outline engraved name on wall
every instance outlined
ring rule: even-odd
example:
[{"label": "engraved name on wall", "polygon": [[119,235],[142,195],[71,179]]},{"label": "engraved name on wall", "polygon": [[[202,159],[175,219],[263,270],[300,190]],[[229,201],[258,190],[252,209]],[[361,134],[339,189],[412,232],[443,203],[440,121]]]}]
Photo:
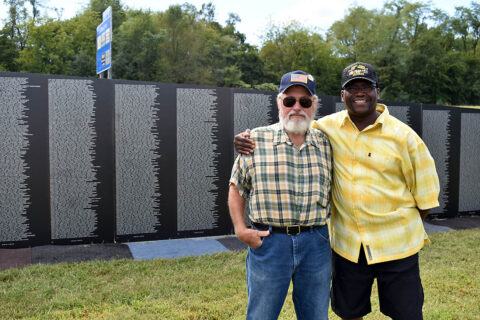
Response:
[{"label": "engraved name on wall", "polygon": [[121,235],[155,233],[155,227],[159,225],[158,219],[159,211],[159,182],[157,177],[159,168],[155,165],[160,155],[158,151],[160,142],[156,125],[158,119],[159,105],[156,101],[158,95],[158,88],[153,85],[138,85],[116,84],[115,89],[115,117],[116,189],[117,233]]},{"label": "engraved name on wall", "polygon": [[28,177],[26,173],[28,165],[24,157],[29,146],[28,133],[28,124],[26,120],[27,105],[26,107],[27,98],[25,94],[28,86],[28,78],[0,77],[0,131],[2,139],[0,142],[0,166],[1,170],[0,187],[0,242],[5,241],[15,241],[26,240],[30,234],[28,230],[26,211],[30,204],[29,187],[26,181]]},{"label": "engraved name on wall", "polygon": [[95,117],[95,95],[92,80],[55,79],[49,79],[48,84],[49,103],[48,107],[49,113],[50,180],[51,202],[51,219],[52,239],[81,238],[94,236],[97,222],[95,207],[98,197],[96,191],[97,184],[96,173],[97,169],[93,164],[95,153],[95,143],[97,135],[94,127]]},{"label": "engraved name on wall", "polygon": [[[247,128],[252,129],[257,127],[266,126],[277,122],[272,113],[273,108],[277,108],[274,96],[266,94],[246,93],[234,93],[234,134],[237,134],[246,130]],[[245,217],[249,217],[249,200],[248,198],[245,207]],[[239,155],[235,150],[235,158]],[[251,223],[247,218],[247,224]]]},{"label": "engraved name on wall", "polygon": [[218,127],[216,115],[218,107],[215,89],[202,89],[180,88],[177,91],[177,223],[179,231],[214,229],[218,226],[218,213],[215,207],[215,202],[218,192],[215,184],[218,180],[218,174],[214,157],[220,153],[216,132]]},{"label": "engraved name on wall", "polygon": [[387,106],[390,115],[391,115],[402,122],[408,125],[412,125],[410,120],[409,111],[410,107],[406,106]]},{"label": "engraved name on wall", "polygon": [[[46,75],[21,75],[0,73],[0,130],[2,134],[0,145],[0,242],[2,246],[29,245],[63,242],[59,239],[111,241],[116,233],[134,241],[139,234],[155,237],[179,237],[204,234],[228,233],[231,227],[226,206],[228,179],[233,154],[231,138],[245,129],[268,125],[278,121],[275,98],[276,92],[259,92],[240,89],[187,87],[171,84],[159,84],[87,79],[67,79]],[[415,127],[422,136],[435,160],[441,184],[440,207],[431,211],[442,216],[479,212],[477,183],[480,179],[480,161],[476,161],[480,144],[480,114],[475,111],[437,106],[424,106],[392,101],[387,103],[391,114],[400,120]],[[338,97],[325,96],[327,103],[319,108],[329,111],[345,109]]]},{"label": "engraved name on wall", "polygon": [[423,139],[435,161],[436,170],[439,177],[440,187],[440,191],[439,202],[440,206],[432,209],[430,213],[443,213],[448,203],[448,189],[450,177],[449,178],[448,163],[448,153],[450,148],[449,141],[449,133],[447,129],[451,116],[449,110],[423,110]]},{"label": "engraved name on wall", "polygon": [[234,134],[242,132],[246,129],[251,129],[272,124],[278,121],[278,119],[273,119],[271,109],[272,111],[272,104],[275,102],[272,96],[267,94],[243,93],[234,93]]},{"label": "engraved name on wall", "polygon": [[480,211],[479,200],[478,183],[480,180],[480,162],[478,158],[480,151],[480,113],[470,113],[466,112],[461,114],[461,131],[460,164],[460,178],[459,184],[460,188],[459,193],[459,211]]}]

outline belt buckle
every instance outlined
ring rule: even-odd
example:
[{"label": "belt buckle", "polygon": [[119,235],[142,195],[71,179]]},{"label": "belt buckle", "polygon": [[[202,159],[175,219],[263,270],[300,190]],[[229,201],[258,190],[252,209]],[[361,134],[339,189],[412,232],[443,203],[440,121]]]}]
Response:
[{"label": "belt buckle", "polygon": [[[293,236],[299,234],[301,231],[301,229],[299,225],[295,225],[293,226],[288,226],[286,227],[286,231],[287,235],[289,235]],[[291,230],[293,231],[290,231]],[[296,232],[293,232],[294,231]]]}]

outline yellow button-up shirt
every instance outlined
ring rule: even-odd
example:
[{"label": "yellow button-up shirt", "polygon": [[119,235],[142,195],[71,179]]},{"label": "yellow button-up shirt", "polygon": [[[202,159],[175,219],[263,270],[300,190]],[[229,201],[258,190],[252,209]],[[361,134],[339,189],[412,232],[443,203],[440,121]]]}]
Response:
[{"label": "yellow button-up shirt", "polygon": [[330,138],[333,154],[334,170],[332,193],[333,208],[330,224],[331,245],[334,251],[350,261],[357,262],[362,243],[369,264],[405,258],[418,252],[429,240],[424,228],[417,208],[424,210],[438,206],[439,182],[433,159],[421,138],[408,126],[390,115],[385,105],[377,104],[377,109],[381,114],[374,123],[360,132],[348,115],[346,110],[324,117],[314,122],[313,127],[322,130]]}]

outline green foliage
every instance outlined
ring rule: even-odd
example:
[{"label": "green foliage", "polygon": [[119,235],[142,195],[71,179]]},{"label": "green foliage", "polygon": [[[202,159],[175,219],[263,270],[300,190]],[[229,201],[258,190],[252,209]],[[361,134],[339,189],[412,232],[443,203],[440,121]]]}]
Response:
[{"label": "green foliage", "polygon": [[96,76],[96,27],[101,21],[100,16],[92,10],[86,10],[81,14],[69,20],[65,21],[63,25],[67,34],[72,39],[70,44],[74,55],[69,56],[70,64],[69,75],[84,76]]},{"label": "green foliage", "polygon": [[72,40],[68,35],[62,25],[62,22],[50,19],[37,26],[31,22],[28,27],[29,36],[27,40],[26,47],[20,53],[18,61],[21,66],[21,71],[26,71],[38,73],[61,74],[68,74],[70,62],[68,58],[73,54],[73,50],[70,44]]},{"label": "green foliage", "polygon": [[235,28],[241,18],[232,12],[223,25],[215,20],[215,7],[212,2],[203,4],[199,10],[193,4],[173,5],[163,12],[155,12],[129,9],[119,0],[90,0],[88,7],[75,17],[67,20],[52,19],[41,15],[44,0],[3,0],[9,9],[4,27],[0,32],[0,70],[60,74],[92,77],[96,75],[96,26],[101,22],[103,10],[112,5],[113,24],[112,67],[114,78],[248,88],[276,88],[282,74],[299,68],[316,76],[318,94],[339,95],[341,71],[347,65],[355,61],[369,62],[377,68],[382,99],[453,105],[480,104],[480,55],[479,51],[480,29],[480,3],[473,1],[469,7],[457,7],[454,15],[450,16],[428,4],[403,0],[389,0],[381,10],[368,10],[361,6],[352,6],[343,18],[332,25],[325,36],[294,21],[283,26],[271,25],[264,37],[260,49],[246,42],[246,37]]},{"label": "green foliage", "polygon": [[270,91],[276,91],[280,88],[279,87],[277,84],[271,83],[261,83],[263,84],[256,85],[252,88],[259,90]]},{"label": "green foliage", "polygon": [[337,54],[346,58],[347,62],[362,61],[368,62],[377,67],[382,98],[388,100],[395,100],[439,104],[478,104],[478,71],[467,66],[477,66],[480,61],[476,48],[479,38],[478,33],[480,29],[480,5],[472,1],[472,8],[457,7],[456,17],[449,17],[443,12],[421,3],[413,3],[403,0],[395,0],[386,3],[381,11],[367,10],[362,7],[351,8],[344,19],[335,23],[329,30],[328,39]]},{"label": "green foliage", "polygon": [[456,33],[460,36],[464,51],[472,50],[474,55],[476,54],[478,46],[478,42],[480,38],[480,3],[472,2],[472,8],[460,7],[456,7],[456,12],[455,17],[451,19],[451,26],[455,33]]},{"label": "green foliage", "polygon": [[14,40],[9,37],[6,33],[7,30],[3,29],[0,33],[0,71],[17,71],[17,65],[16,60],[18,56],[18,52]]},{"label": "green foliage", "polygon": [[120,26],[115,37],[115,45],[117,48],[117,53],[114,57],[114,66],[115,74],[119,77],[127,79],[150,81],[157,80],[157,67],[162,58],[160,53],[159,46],[165,39],[165,30],[160,28],[154,24],[153,15],[149,12],[138,11],[128,12],[126,21]]},{"label": "green foliage", "polygon": [[296,22],[283,27],[271,26],[264,40],[263,46],[260,52],[260,57],[264,62],[265,68],[266,80],[271,83],[278,83],[282,75],[287,72],[294,70],[301,70],[309,72],[316,78],[317,90],[318,94],[326,94],[337,95],[339,90],[337,89],[340,82],[341,71],[343,70],[343,59],[339,59],[334,56],[330,44],[324,41],[321,35],[313,33]]},{"label": "green foliage", "polygon": [[120,0],[90,0],[90,4],[87,10],[92,11],[99,19],[97,25],[101,22],[102,18],[102,14],[110,5],[112,8],[112,17],[113,31],[115,32],[118,27],[124,23],[126,14],[123,5]]},{"label": "green foliage", "polygon": [[17,62],[20,66],[20,71],[27,72],[58,74],[84,76],[94,76],[96,73],[95,65],[96,55],[96,28],[100,20],[94,12],[90,10],[86,10],[83,14],[79,15],[72,19],[66,21],[56,20],[49,18],[40,18],[35,22],[31,19],[27,27],[29,36],[27,39],[24,49],[19,52]]},{"label": "green foliage", "polygon": [[375,38],[375,34],[379,29],[380,26],[376,18],[376,11],[370,11],[360,6],[349,8],[349,12],[343,20],[336,22],[330,27],[329,34],[329,39],[335,49],[336,54],[345,58],[350,61],[369,60],[368,57],[376,48],[376,44],[370,41]]},{"label": "green foliage", "polygon": [[211,3],[202,6],[202,10],[197,10],[194,6],[187,4],[170,6],[165,12],[135,11],[128,11],[125,21],[119,28],[114,41],[118,53],[114,55],[113,66],[116,78],[182,83],[237,87],[248,87],[263,81],[262,63],[255,48],[245,43],[245,36],[235,30],[235,23],[239,21],[239,16],[231,14],[224,28],[214,20],[214,7]]},{"label": "green foliage", "polygon": [[241,48],[233,53],[233,63],[235,63],[241,73],[241,80],[246,83],[254,86],[264,81],[265,80],[264,71],[264,64],[259,55],[257,48],[248,44],[241,44]]}]

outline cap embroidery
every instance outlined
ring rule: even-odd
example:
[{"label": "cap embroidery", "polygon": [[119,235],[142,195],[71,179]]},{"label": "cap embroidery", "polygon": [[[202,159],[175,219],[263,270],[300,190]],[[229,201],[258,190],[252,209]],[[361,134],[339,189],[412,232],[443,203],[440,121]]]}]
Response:
[{"label": "cap embroidery", "polygon": [[368,75],[368,72],[369,74],[368,68],[363,65],[353,65],[348,72],[348,75],[351,76],[361,76]]},{"label": "cap embroidery", "polygon": [[301,74],[291,74],[291,82],[297,82],[308,83],[308,80],[307,75]]}]

